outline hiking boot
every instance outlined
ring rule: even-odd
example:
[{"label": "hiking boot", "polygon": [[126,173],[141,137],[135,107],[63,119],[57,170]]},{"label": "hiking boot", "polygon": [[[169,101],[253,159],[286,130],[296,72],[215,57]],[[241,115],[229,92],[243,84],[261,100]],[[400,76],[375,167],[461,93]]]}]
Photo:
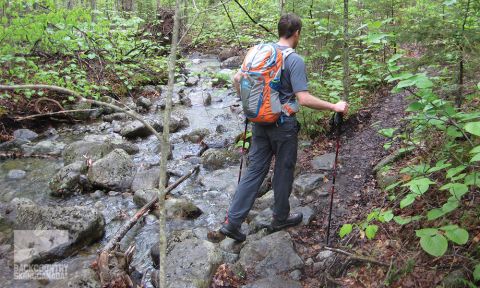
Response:
[{"label": "hiking boot", "polygon": [[277,220],[274,218],[271,223],[271,227],[272,232],[280,230],[288,227],[295,226],[302,222],[303,218],[303,214],[299,212],[300,213],[293,213],[288,216],[286,220],[281,221]]},{"label": "hiking boot", "polygon": [[242,242],[246,240],[246,235],[242,233],[241,232],[239,229],[230,223],[224,223],[220,229],[219,232],[225,235],[226,236],[231,238],[239,242]]}]

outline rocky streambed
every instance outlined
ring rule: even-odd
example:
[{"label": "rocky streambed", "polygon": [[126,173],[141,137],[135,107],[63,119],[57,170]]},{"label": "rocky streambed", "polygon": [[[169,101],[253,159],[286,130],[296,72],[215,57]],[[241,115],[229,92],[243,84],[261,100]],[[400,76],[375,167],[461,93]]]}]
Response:
[{"label": "rocky streambed", "polygon": [[[160,152],[160,142],[137,121],[130,119],[124,114],[100,109],[94,112],[95,121],[48,130],[40,135],[25,129],[16,130],[13,141],[0,144],[0,151],[17,151],[23,157],[1,160],[0,165],[0,275],[4,287],[100,287],[91,266],[97,256],[97,252],[136,210],[150,200],[158,187],[160,153],[169,153],[168,172],[170,184],[197,165],[201,167],[198,174],[190,178],[174,190],[166,202],[168,234],[168,280],[171,287],[207,287],[218,266],[223,263],[230,263],[255,276],[246,287],[298,287],[304,262],[295,251],[289,233],[284,231],[267,235],[265,228],[270,220],[273,191],[266,192],[257,202],[242,230],[249,233],[248,240],[241,245],[228,238],[217,244],[207,241],[207,231],[217,229],[222,222],[237,183],[240,153],[234,146],[235,139],[242,131],[243,122],[240,103],[231,88],[218,88],[220,80],[231,76],[234,70],[221,68],[216,56],[192,55],[187,62],[185,75],[176,86],[173,99],[174,107],[170,125],[172,149]],[[157,255],[158,221],[154,212],[132,228],[121,242],[122,250],[134,243],[136,249],[131,266],[133,278],[142,279],[150,286],[149,278],[154,269]],[[135,100],[129,99],[123,105],[142,114],[155,129],[161,132],[166,86],[146,86],[139,90]],[[292,210],[304,212],[304,226],[308,224],[315,212],[305,203],[326,195],[323,173],[298,175],[291,201]],[[14,263],[31,264],[55,263],[64,266],[67,277],[49,280],[13,279]],[[327,171],[331,169],[332,157],[328,156],[314,160],[317,170]],[[33,233],[27,230],[53,230],[63,241],[53,244],[51,234]],[[236,66],[235,59],[228,59],[222,64]]]}]

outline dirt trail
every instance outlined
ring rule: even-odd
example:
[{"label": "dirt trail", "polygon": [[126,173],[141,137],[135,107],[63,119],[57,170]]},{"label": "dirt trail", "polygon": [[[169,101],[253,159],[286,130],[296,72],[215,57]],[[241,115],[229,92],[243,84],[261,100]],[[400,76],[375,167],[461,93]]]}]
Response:
[{"label": "dirt trail", "polygon": [[[373,167],[384,157],[395,149],[387,151],[382,146],[389,140],[378,133],[379,129],[398,127],[402,125],[402,119],[405,115],[405,107],[407,102],[404,94],[392,94],[385,88],[377,94],[376,100],[373,105],[349,117],[342,128],[339,164],[340,166],[338,170],[331,230],[331,246],[338,246],[338,228],[346,222],[351,223],[362,211],[366,211],[372,206],[373,202],[384,201],[379,199],[375,186],[374,176],[372,172]],[[290,230],[296,249],[302,256],[304,260],[315,257],[325,244],[327,222],[328,216],[328,205],[329,197],[324,197],[313,204],[317,213],[312,224],[306,227],[296,228]],[[319,274],[311,268],[306,267],[306,278],[302,282],[305,287],[318,287],[319,283]],[[329,139],[330,145],[329,152],[334,152],[335,139]]]}]

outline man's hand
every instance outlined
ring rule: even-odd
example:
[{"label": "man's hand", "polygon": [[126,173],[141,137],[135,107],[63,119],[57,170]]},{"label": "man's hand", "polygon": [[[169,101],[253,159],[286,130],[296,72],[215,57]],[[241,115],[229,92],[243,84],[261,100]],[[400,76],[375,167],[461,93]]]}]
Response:
[{"label": "man's hand", "polygon": [[232,80],[234,88],[238,95],[240,95],[240,86],[239,82],[240,84],[241,75],[242,75],[240,71],[239,71],[233,76]]},{"label": "man's hand", "polygon": [[338,101],[334,106],[334,111],[338,113],[341,113],[346,114],[348,111],[348,103],[344,101]]}]

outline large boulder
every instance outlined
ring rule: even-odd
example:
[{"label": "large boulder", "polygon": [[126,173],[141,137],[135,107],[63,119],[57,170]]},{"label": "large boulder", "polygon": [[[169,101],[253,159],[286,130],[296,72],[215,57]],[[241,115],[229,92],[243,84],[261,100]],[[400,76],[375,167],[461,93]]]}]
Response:
[{"label": "large boulder", "polygon": [[207,169],[214,170],[220,169],[234,164],[238,164],[240,160],[241,154],[235,151],[224,149],[208,149],[202,156],[202,162],[203,166]]},{"label": "large boulder", "polygon": [[166,268],[167,279],[168,287],[175,288],[187,287],[198,288],[209,287],[211,279],[217,268],[223,261],[220,249],[214,244],[206,240],[194,239],[188,239],[173,246],[167,255],[167,261],[169,264]]},{"label": "large boulder", "polygon": [[123,149],[115,149],[103,158],[94,162],[88,172],[88,179],[92,184],[92,185],[108,189],[117,190],[124,190],[130,188],[133,179],[134,165],[130,156]]},{"label": "large boulder", "polygon": [[232,56],[222,61],[221,66],[222,69],[226,68],[231,69],[235,69],[239,68],[242,64],[243,60],[243,57],[241,56]]},{"label": "large boulder", "polygon": [[256,240],[247,242],[240,253],[239,263],[247,270],[251,269],[258,275],[272,276],[295,269],[299,269],[303,267],[303,262],[294,249],[291,237],[286,231],[280,231]]},{"label": "large boulder", "polygon": [[91,268],[85,268],[80,270],[72,272],[74,273],[69,272],[68,277],[64,279],[54,281],[53,288],[100,288],[102,287],[97,275]]},{"label": "large boulder", "polygon": [[[255,210],[263,210],[273,206],[274,202],[274,192],[275,191],[271,190],[265,194],[261,197],[256,199],[256,200],[253,207]],[[299,206],[300,205],[300,201],[296,196],[292,195],[291,195],[289,199],[290,204],[290,208],[294,208]]]},{"label": "large boulder", "polygon": [[63,167],[49,182],[50,191],[50,195],[60,197],[72,195],[76,192],[82,192],[82,185],[80,185],[80,178],[81,174],[85,174],[87,171],[87,166],[85,161],[77,161],[75,162]]},{"label": "large boulder", "polygon": [[[75,206],[41,206],[28,199],[22,198],[14,198],[9,205],[7,217],[13,222],[13,228],[16,232],[15,238],[16,252],[15,259],[17,263],[22,263],[26,264],[35,263],[43,263],[65,258],[75,253],[84,247],[102,238],[104,232],[105,222],[102,214],[96,210],[89,207]],[[37,232],[27,231],[19,231],[22,230],[37,230]],[[35,236],[31,233],[36,233],[39,235]],[[47,230],[57,230],[55,231],[45,231]]]},{"label": "large boulder", "polygon": [[79,141],[73,142],[66,146],[63,151],[63,158],[65,165],[67,165],[77,161],[85,161],[87,157],[87,159],[91,159],[92,161],[96,161],[100,159],[112,151],[114,149],[110,143],[102,141],[87,141],[81,140]]},{"label": "large boulder", "polygon": [[22,149],[23,149],[25,155],[34,154],[40,154],[57,155],[61,155],[65,147],[65,144],[61,142],[58,142],[54,140],[43,140],[33,145],[27,144],[22,145]]},{"label": "large boulder", "polygon": [[207,190],[212,190],[221,191],[222,193],[233,194],[236,188],[239,170],[238,166],[217,170],[216,170],[199,177],[199,183]]},{"label": "large boulder", "polygon": [[194,143],[198,143],[202,141],[206,136],[210,134],[210,130],[206,128],[199,128],[201,129],[196,129],[189,133],[182,136],[182,138],[184,141],[188,141]]},{"label": "large boulder", "polygon": [[310,173],[306,174],[303,174],[299,176],[294,180],[293,187],[294,192],[298,195],[302,197],[304,197],[309,194],[313,191],[319,188],[323,185],[324,181],[325,174],[321,173]]},{"label": "large boulder", "polygon": [[[147,137],[148,136],[154,133],[146,127],[143,123],[138,120],[134,120],[134,121],[127,122],[123,127],[120,132],[121,135],[127,138]],[[162,131],[163,127],[163,125],[159,117],[157,118],[152,119],[148,119],[145,121],[157,131]]]},{"label": "large boulder", "polygon": [[328,153],[323,155],[315,157],[312,159],[311,164],[314,169],[321,170],[332,170],[334,167],[335,157],[335,153]]},{"label": "large boulder", "polygon": [[160,169],[155,167],[150,169],[142,171],[137,172],[134,177],[132,182],[131,189],[132,191],[145,190],[158,188],[159,184]]},{"label": "large boulder", "polygon": [[19,139],[28,141],[32,141],[35,140],[38,136],[38,134],[31,130],[27,129],[18,129],[13,132],[13,135],[15,139]]},{"label": "large boulder", "polygon": [[[170,219],[174,218],[191,219],[196,218],[202,214],[202,210],[190,201],[186,199],[180,198],[170,198],[165,200],[165,211],[166,217]],[[145,190],[139,190],[134,193],[133,201],[140,207],[144,206],[146,204],[158,194],[158,189],[147,189]],[[154,214],[158,216],[160,211],[154,210]]]}]

